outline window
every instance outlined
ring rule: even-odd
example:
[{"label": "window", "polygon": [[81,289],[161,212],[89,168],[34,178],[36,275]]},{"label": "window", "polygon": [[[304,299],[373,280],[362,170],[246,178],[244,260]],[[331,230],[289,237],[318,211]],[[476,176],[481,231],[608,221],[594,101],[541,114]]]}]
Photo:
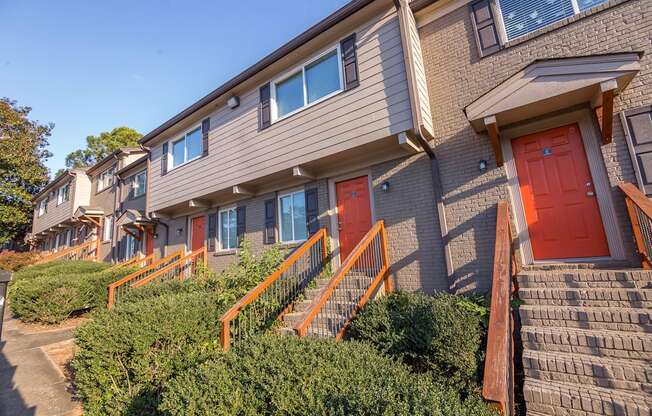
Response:
[{"label": "window", "polygon": [[115,172],[115,165],[102,173],[98,177],[98,181],[97,188],[98,192],[103,190],[113,185],[114,176]]},{"label": "window", "polygon": [[41,200],[38,205],[38,215],[39,217],[47,213],[47,205],[48,201],[47,198],[42,200]]},{"label": "window", "polygon": [[135,256],[137,249],[137,241],[132,235],[128,234],[126,235],[125,250],[125,260],[131,259]]},{"label": "window", "polygon": [[65,232],[64,242],[65,246],[69,247],[71,245],[72,231],[73,230],[69,229]]},{"label": "window", "polygon": [[512,40],[563,19],[606,2],[606,0],[499,0],[499,4],[507,40]]},{"label": "window", "polygon": [[177,140],[172,143],[172,168],[179,166],[201,156],[202,154],[202,138],[201,127],[197,127],[184,135],[183,137]]},{"label": "window", "polygon": [[59,205],[69,200],[70,182],[68,182],[68,183],[58,189],[57,196],[57,205]]},{"label": "window", "polygon": [[146,191],[146,182],[147,172],[143,171],[131,177],[131,184],[132,190],[131,197],[134,198],[144,195]]},{"label": "window", "polygon": [[218,238],[220,243],[220,249],[223,250],[237,249],[237,211],[235,207],[219,211],[219,234]]},{"label": "window", "polygon": [[340,52],[339,46],[310,61],[294,71],[278,80],[272,82],[272,100],[276,104],[272,106],[274,120],[287,116],[303,108],[326,98],[342,90],[342,80]]},{"label": "window", "polygon": [[103,233],[102,240],[105,241],[109,241],[112,239],[113,229],[113,218],[110,216],[106,216],[105,218],[104,216]]},{"label": "window", "polygon": [[307,234],[305,196],[304,191],[299,191],[284,195],[279,197],[280,214],[280,233],[282,242],[297,242],[307,240]]}]

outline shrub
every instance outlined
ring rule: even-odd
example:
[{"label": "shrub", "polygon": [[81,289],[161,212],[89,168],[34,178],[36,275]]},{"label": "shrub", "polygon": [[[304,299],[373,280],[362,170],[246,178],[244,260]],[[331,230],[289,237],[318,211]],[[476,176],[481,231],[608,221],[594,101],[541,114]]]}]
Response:
[{"label": "shrub", "polygon": [[0,253],[0,269],[12,272],[15,272],[29,265],[34,263],[38,259],[38,255],[33,252],[20,252],[6,251]]},{"label": "shrub", "polygon": [[410,373],[408,367],[381,354],[368,344],[353,342],[337,343],[333,340],[309,338],[301,339],[270,335],[251,340],[231,354],[221,354],[178,376],[166,385],[160,410],[169,415],[376,415],[484,415],[493,414],[477,397],[462,403],[456,393],[433,383],[427,376]]},{"label": "shrub", "polygon": [[12,279],[15,281],[18,280],[44,276],[55,276],[73,274],[84,274],[96,272],[109,268],[111,265],[107,263],[87,261],[55,261],[51,262],[35,265],[24,268],[14,274]]},{"label": "shrub", "polygon": [[[107,294],[106,286],[124,275],[128,271],[122,270],[114,270],[89,273],[61,273],[48,272],[27,278],[23,277],[13,282],[10,288],[10,306],[12,311],[17,317],[26,322],[37,322],[51,324],[59,323],[78,312],[105,306]],[[64,268],[62,264],[61,268],[57,267],[59,271]]]},{"label": "shrub", "polygon": [[435,379],[457,388],[472,387],[477,383],[482,364],[484,329],[481,314],[474,308],[482,308],[477,304],[460,296],[445,294],[430,296],[419,293],[398,292],[369,303],[353,322],[347,334],[350,338],[369,342],[382,352],[400,359],[407,364],[417,373],[430,372]]}]

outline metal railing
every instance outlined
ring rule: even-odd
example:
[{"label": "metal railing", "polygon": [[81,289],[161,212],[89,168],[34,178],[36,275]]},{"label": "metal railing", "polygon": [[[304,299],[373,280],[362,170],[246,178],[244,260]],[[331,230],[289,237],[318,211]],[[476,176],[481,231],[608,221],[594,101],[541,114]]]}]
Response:
[{"label": "metal railing", "polygon": [[515,363],[514,359],[515,313],[511,307],[511,301],[517,292],[515,277],[517,271],[511,236],[509,209],[506,202],[500,202],[497,206],[495,250],[494,257],[490,313],[487,340],[487,344],[482,394],[501,414],[506,416],[514,414]]},{"label": "metal railing", "polygon": [[182,249],[151,264],[108,285],[108,299],[107,306],[110,310],[115,305],[133,285],[175,262],[182,258],[184,254],[184,250]]},{"label": "metal railing", "polygon": [[98,257],[97,245],[95,241],[87,241],[87,242],[55,252],[39,258],[34,264],[40,264],[55,261],[78,260],[92,260],[96,261]]},{"label": "metal railing", "polygon": [[391,291],[391,285],[389,279],[389,264],[386,232],[383,220],[379,220],[368,232],[344,261],[342,265],[321,292],[313,301],[305,315],[304,319],[293,328],[300,337],[310,335],[335,337],[337,341],[341,339],[351,321],[377,291],[383,281],[386,294]]},{"label": "metal railing", "polygon": [[327,262],[327,234],[325,229],[321,229],[298,248],[280,265],[278,269],[250,291],[232,307],[220,318],[221,326],[221,344],[225,351],[230,349],[232,342],[240,342],[248,336],[268,327],[288,310],[302,292],[319,276]]},{"label": "metal railing", "polygon": [[626,205],[638,251],[641,257],[642,265],[643,269],[652,269],[652,203],[643,192],[642,192],[634,185],[630,183],[622,183],[618,185],[624,193]]}]

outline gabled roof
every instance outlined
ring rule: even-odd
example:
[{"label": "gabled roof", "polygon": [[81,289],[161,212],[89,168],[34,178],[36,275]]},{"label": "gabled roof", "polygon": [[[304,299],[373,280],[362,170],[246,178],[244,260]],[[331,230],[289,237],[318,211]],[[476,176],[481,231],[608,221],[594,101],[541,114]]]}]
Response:
[{"label": "gabled roof", "polygon": [[119,148],[112,152],[101,160],[97,162],[93,165],[88,168],[86,172],[89,175],[91,175],[101,168],[104,164],[110,160],[118,157],[123,154],[127,155],[131,153],[140,152],[145,152],[145,150],[140,147],[125,147],[123,148]]},{"label": "gabled roof", "polygon": [[68,169],[64,171],[57,176],[51,181],[38,193],[33,196],[34,201],[38,199],[42,196],[46,194],[54,187],[64,182],[65,179],[76,175],[80,173],[85,173],[86,168],[77,168],[73,169]]}]

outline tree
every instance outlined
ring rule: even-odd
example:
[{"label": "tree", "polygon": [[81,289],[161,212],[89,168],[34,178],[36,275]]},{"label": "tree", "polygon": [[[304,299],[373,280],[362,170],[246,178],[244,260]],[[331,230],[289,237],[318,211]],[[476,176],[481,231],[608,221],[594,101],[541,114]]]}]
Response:
[{"label": "tree", "polygon": [[5,98],[0,98],[0,245],[13,241],[21,242],[26,232],[30,229],[33,215],[33,196],[39,192],[48,182],[48,170],[44,163],[52,154],[47,150],[48,140],[54,125],[50,124],[44,125],[28,119],[31,107],[17,106],[15,101]]},{"label": "tree", "polygon": [[86,140],[87,144],[86,148],[77,150],[68,154],[65,161],[66,168],[76,168],[90,166],[101,160],[112,152],[123,147],[137,146],[138,141],[143,135],[128,127],[122,126],[113,129],[109,132],[103,132],[96,136],[87,136]]}]

